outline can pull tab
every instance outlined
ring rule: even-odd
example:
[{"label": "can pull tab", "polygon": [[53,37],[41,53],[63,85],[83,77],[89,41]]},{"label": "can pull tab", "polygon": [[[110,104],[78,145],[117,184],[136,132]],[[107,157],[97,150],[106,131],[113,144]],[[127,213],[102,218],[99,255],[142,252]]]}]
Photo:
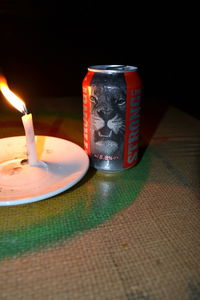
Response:
[{"label": "can pull tab", "polygon": [[117,65],[115,66],[110,66],[105,69],[107,70],[124,70],[128,67],[125,65]]}]

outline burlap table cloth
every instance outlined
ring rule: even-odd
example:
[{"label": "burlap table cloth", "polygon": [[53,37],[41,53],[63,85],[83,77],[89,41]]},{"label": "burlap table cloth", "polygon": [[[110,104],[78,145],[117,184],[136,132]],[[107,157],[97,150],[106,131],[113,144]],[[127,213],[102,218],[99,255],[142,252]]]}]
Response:
[{"label": "burlap table cloth", "polygon": [[[152,101],[144,108],[141,129],[141,150],[140,160],[137,166],[124,172],[108,175],[90,169],[85,177],[77,185],[65,192],[52,198],[30,204],[10,207],[0,207],[0,299],[114,299],[136,300],[141,299],[200,299],[200,206],[198,190],[199,180],[199,136],[200,130],[199,121],[175,108],[160,106]],[[55,136],[68,139],[82,146],[82,116],[81,100],[74,98],[44,99],[34,101],[33,114],[36,134]],[[2,107],[0,115],[0,137],[15,136],[24,134],[19,114],[8,108]]]}]

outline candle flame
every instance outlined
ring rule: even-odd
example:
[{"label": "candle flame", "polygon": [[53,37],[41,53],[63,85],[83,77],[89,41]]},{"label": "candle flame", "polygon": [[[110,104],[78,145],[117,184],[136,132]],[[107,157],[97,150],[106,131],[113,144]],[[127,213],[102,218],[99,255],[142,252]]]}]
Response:
[{"label": "candle flame", "polygon": [[5,98],[9,101],[11,105],[12,105],[18,110],[23,113],[26,113],[27,111],[26,106],[23,100],[22,100],[12,92],[9,88],[6,80],[4,76],[0,74],[0,89]]}]

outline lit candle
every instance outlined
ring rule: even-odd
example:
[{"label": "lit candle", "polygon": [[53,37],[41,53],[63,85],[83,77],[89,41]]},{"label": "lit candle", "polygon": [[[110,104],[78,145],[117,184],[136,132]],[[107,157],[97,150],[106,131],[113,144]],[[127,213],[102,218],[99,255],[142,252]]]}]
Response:
[{"label": "lit candle", "polygon": [[32,117],[32,114],[30,113],[28,114],[24,114],[26,115],[22,116],[22,120],[25,131],[27,148],[28,156],[28,162],[30,166],[34,166],[38,165],[38,163],[36,153],[35,139],[34,132]]},{"label": "lit candle", "polygon": [[27,109],[25,103],[10,90],[7,84],[7,82],[5,78],[0,74],[0,89],[5,98],[18,110],[25,115],[22,116],[22,122],[25,130],[28,158],[28,162],[30,166],[37,166],[38,164],[36,153],[35,139],[33,126],[32,115],[32,114],[27,112]]}]

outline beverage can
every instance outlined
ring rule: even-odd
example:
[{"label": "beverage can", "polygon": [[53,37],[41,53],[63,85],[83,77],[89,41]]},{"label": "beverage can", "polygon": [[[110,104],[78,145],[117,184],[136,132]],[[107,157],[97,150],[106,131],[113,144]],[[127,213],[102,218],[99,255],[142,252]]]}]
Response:
[{"label": "beverage can", "polygon": [[84,148],[90,158],[91,164],[95,169],[113,172],[120,171],[131,167],[136,164],[138,159],[140,110],[141,100],[141,89],[142,83],[137,71],[137,67],[125,65],[96,65],[88,68],[88,72],[85,77],[82,84],[83,96],[83,114]]}]

